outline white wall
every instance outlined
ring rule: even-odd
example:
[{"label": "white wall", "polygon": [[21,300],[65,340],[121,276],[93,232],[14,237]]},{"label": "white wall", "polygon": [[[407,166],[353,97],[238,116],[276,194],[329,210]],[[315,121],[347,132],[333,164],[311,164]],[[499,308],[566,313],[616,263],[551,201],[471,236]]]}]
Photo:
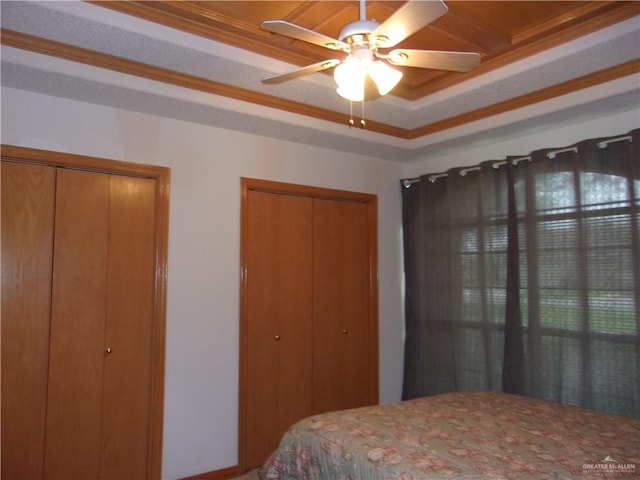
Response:
[{"label": "white wall", "polygon": [[409,165],[405,165],[179,121],[47,96],[3,87],[1,137],[2,143],[171,167],[170,219],[163,478],[172,479],[234,466],[237,462],[240,182],[243,176],[378,194],[379,235],[380,398],[383,403],[399,400],[402,380],[403,330],[400,178],[444,171],[453,166],[463,166],[552,146],[565,146],[587,138],[620,134],[640,126],[637,109],[597,119],[543,129],[476,144],[461,142],[445,153],[427,156]]},{"label": "white wall", "polygon": [[560,148],[574,144],[583,140],[624,134],[634,129],[640,128],[640,113],[635,104],[631,104],[629,110],[605,115],[595,119],[567,121],[564,125],[551,125],[547,128],[536,128],[503,138],[496,137],[489,140],[485,139],[476,143],[462,142],[444,152],[432,155],[426,155],[422,158],[408,165],[403,166],[403,178],[412,178],[426,174],[443,172],[453,167],[473,166],[483,161],[496,160],[502,160],[509,156],[525,156],[535,150],[547,148]]},{"label": "white wall", "polygon": [[244,176],[377,194],[379,206],[379,240],[380,398],[383,403],[399,400],[402,380],[403,330],[401,287],[401,214],[398,165],[390,162],[163,118],[42,95],[3,87],[1,143],[171,167],[171,177],[164,444],[163,478],[172,479],[217,470],[237,464],[239,301],[240,177]]}]

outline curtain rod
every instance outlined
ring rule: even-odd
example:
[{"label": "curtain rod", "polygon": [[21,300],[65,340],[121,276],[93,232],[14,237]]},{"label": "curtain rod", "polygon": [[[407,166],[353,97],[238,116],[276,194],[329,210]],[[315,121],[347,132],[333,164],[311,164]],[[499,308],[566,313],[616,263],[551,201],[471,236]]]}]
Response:
[{"label": "curtain rod", "polygon": [[565,148],[549,152],[546,154],[547,158],[552,159],[554,159],[557,155],[561,153],[565,153],[569,152],[578,153],[578,148],[576,147],[567,147],[569,148]]},{"label": "curtain rod", "polygon": [[[405,188],[410,188],[413,184],[421,181],[419,177],[414,178],[409,178],[401,180],[402,186]],[[466,174],[472,171],[477,171],[481,169],[480,165],[459,170],[458,174],[461,176],[466,176]],[[449,174],[445,172],[441,173],[428,175],[428,180],[433,183],[439,178],[443,178],[448,176]],[[522,161],[531,161],[531,156],[522,157],[511,160],[512,165],[516,166]],[[506,164],[508,162],[506,161],[500,161],[493,163],[492,168],[497,169],[501,166]]]},{"label": "curtain rod", "polygon": [[420,182],[420,178],[412,178],[408,179],[405,179],[401,180],[401,183],[403,187],[407,189],[411,187],[412,184]]},{"label": "curtain rod", "polygon": [[[410,188],[412,184],[417,183],[421,181],[419,177],[414,178],[403,179],[401,182],[404,188]],[[443,173],[435,174],[428,175],[428,180],[433,183],[439,178],[443,178],[448,176],[448,173],[444,172]],[[466,176],[467,173],[473,171],[477,171],[482,168],[479,166],[462,169],[458,172],[460,176]],[[531,156],[522,157],[511,160],[512,165],[516,166],[520,162],[526,160],[531,161]],[[491,166],[495,169],[497,169],[501,166],[504,165],[508,162],[506,161],[500,161],[496,162]]]},{"label": "curtain rod", "polygon": [[[525,156],[527,157],[521,157],[513,159],[512,159],[510,163],[514,166],[517,166],[520,162],[525,161],[525,160],[531,162],[533,157],[529,156]],[[497,169],[501,166],[506,164],[508,163],[505,159],[504,161],[500,161],[493,163],[492,168]]]},{"label": "curtain rod", "polygon": [[628,135],[627,136],[623,136],[607,140],[602,141],[598,143],[598,147],[602,149],[606,148],[610,143],[627,140],[631,143],[632,143],[632,136]]},{"label": "curtain rod", "polygon": [[[626,140],[632,143],[632,135],[626,135],[601,141],[596,145],[601,149],[607,148],[608,144]],[[547,158],[552,159],[561,153],[571,152],[578,153],[578,147],[569,147],[553,151],[547,153]],[[402,186],[407,189],[412,185],[421,181],[420,177],[402,179],[401,182]],[[513,159],[510,161],[512,165],[516,166],[523,161],[532,161],[532,156],[526,156]],[[448,173],[444,172],[442,173],[427,175],[428,180],[433,183],[439,178],[447,177]],[[480,170],[481,166],[476,166],[474,167],[470,167],[459,170],[459,176],[465,176],[468,172]],[[492,164],[492,167],[497,170],[501,166],[507,164],[507,160],[502,161],[498,161]]]}]

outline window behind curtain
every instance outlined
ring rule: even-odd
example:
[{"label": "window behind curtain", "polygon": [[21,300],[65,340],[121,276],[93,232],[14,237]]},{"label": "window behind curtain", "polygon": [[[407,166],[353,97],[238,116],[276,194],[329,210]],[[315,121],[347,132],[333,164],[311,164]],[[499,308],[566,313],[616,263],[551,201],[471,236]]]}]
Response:
[{"label": "window behind curtain", "polygon": [[[640,416],[640,248],[640,160],[638,131],[631,133],[632,141],[620,140],[599,149],[600,140],[581,142],[572,150],[547,158],[549,150],[534,152],[528,160],[516,162],[484,162],[479,169],[460,176],[460,169],[449,171],[447,177],[430,182],[427,177],[403,192],[404,204],[407,328],[404,399],[454,390],[485,389],[503,390],[503,366],[505,359],[505,319],[513,320],[514,310],[523,324],[519,340],[509,335],[507,343],[521,343],[523,367],[520,375],[525,394],[631,416]],[[507,290],[508,259],[516,256],[516,294]],[[509,181],[515,194],[510,213],[508,195]],[[516,227],[509,239],[509,212],[514,218]],[[518,302],[507,310],[507,299]]]}]

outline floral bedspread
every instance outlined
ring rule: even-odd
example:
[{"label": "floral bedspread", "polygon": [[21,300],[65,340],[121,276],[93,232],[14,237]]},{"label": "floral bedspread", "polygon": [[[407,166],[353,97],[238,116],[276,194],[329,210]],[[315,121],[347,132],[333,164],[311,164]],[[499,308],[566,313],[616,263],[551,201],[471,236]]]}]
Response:
[{"label": "floral bedspread", "polygon": [[259,475],[262,480],[341,480],[515,479],[519,480],[566,479],[619,479],[640,478],[640,420],[606,414],[547,401],[495,392],[484,391],[446,394],[375,407],[367,407],[313,416],[297,423],[285,434],[279,447],[261,469]]}]

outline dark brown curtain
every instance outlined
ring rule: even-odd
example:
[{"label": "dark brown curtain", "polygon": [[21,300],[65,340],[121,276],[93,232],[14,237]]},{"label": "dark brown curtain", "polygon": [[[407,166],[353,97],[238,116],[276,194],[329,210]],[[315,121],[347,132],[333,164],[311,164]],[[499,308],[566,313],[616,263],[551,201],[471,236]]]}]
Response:
[{"label": "dark brown curtain", "polygon": [[452,169],[444,175],[425,175],[403,191],[403,213],[406,295],[406,322],[404,399],[452,391],[478,389],[499,390],[553,400],[640,418],[640,129],[617,137],[590,140],[565,148],[552,148],[498,161],[490,161],[465,169]]}]

